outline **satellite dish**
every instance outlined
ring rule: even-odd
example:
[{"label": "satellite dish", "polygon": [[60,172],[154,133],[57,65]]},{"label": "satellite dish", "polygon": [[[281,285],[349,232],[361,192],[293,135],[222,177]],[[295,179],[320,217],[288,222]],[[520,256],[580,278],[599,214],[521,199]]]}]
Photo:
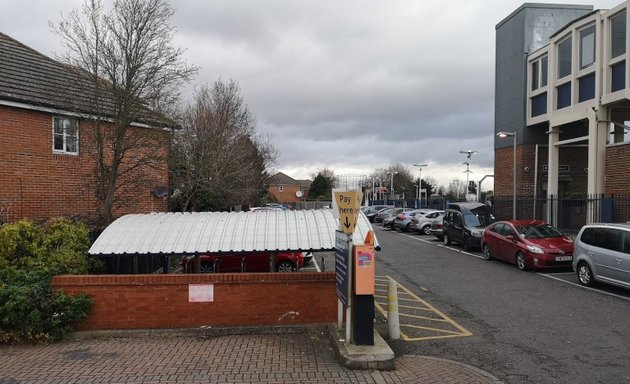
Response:
[{"label": "satellite dish", "polygon": [[302,190],[298,190],[299,191],[296,191],[295,195],[297,195],[295,196],[299,198],[303,197],[303,192]]},{"label": "satellite dish", "polygon": [[153,192],[156,198],[164,198],[168,197],[168,187],[164,186],[158,186]]}]

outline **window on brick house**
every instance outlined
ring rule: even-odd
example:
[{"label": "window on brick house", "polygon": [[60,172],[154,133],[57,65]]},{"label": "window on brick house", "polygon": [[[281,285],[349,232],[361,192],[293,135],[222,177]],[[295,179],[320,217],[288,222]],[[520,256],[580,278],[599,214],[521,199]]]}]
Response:
[{"label": "window on brick house", "polygon": [[279,192],[283,192],[284,191],[284,187],[283,186],[279,186],[278,188]]},{"label": "window on brick house", "polygon": [[72,154],[78,154],[78,120],[73,118],[63,117],[53,117],[53,151],[56,152]]}]

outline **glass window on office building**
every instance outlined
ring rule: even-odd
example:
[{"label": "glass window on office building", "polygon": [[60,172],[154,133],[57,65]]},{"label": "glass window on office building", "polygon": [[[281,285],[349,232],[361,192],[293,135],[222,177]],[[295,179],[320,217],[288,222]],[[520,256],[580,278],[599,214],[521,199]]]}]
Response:
[{"label": "glass window on office building", "polygon": [[532,73],[532,77],[531,90],[534,91],[547,85],[548,61],[547,54],[531,63]]},{"label": "glass window on office building", "polygon": [[610,20],[611,24],[610,39],[611,48],[610,50],[611,54],[610,58],[612,59],[622,55],[626,53],[626,13],[625,11],[613,16]]},{"label": "glass window on office building", "polygon": [[559,43],[557,47],[558,51],[558,79],[561,79],[565,77],[570,75],[572,71],[571,67],[572,65],[571,54],[572,56],[572,51],[571,44],[572,46],[572,41],[571,37],[566,38],[566,39]]},{"label": "glass window on office building", "polygon": [[584,69],[588,67],[593,65],[595,61],[595,25],[592,25],[584,29],[580,30],[579,34],[580,38],[580,69]]}]

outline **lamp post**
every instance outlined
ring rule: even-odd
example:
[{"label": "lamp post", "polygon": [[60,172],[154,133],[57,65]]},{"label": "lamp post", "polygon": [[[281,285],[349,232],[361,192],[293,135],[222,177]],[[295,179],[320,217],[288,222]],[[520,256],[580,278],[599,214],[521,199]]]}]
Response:
[{"label": "lamp post", "polygon": [[421,186],[422,176],[421,178],[422,169],[423,167],[427,167],[429,165],[425,164],[414,164],[412,165],[419,168],[419,186],[417,194],[417,198],[420,202],[420,207],[422,207],[421,192]]},{"label": "lamp post", "polygon": [[390,194],[391,200],[394,200],[394,193],[393,182],[393,176],[399,172],[395,171],[393,172],[388,172],[386,173],[390,175]]},{"label": "lamp post", "polygon": [[478,153],[477,151],[473,150],[465,150],[467,151],[460,150],[459,153],[468,155],[467,156],[467,160],[463,163],[467,166],[466,171],[464,171],[467,175],[467,177],[465,189],[465,198],[467,198],[469,190],[469,176],[471,172],[469,168],[470,160],[472,156],[473,155]]},{"label": "lamp post", "polygon": [[500,138],[513,137],[513,212],[512,216],[513,220],[516,220],[516,192],[517,170],[517,160],[516,156],[517,152],[517,132],[499,132],[495,135]]}]

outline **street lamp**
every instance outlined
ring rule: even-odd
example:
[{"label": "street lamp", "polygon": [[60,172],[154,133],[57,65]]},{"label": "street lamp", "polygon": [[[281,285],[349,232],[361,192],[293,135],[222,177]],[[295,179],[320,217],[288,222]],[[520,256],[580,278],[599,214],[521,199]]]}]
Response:
[{"label": "street lamp", "polygon": [[394,200],[394,195],[393,180],[393,176],[399,173],[396,171],[392,171],[394,172],[385,172],[391,176],[390,189],[390,194],[391,200]]},{"label": "street lamp", "polygon": [[465,197],[467,198],[469,191],[469,185],[470,181],[469,180],[469,176],[472,171],[470,171],[469,166],[472,155],[476,154],[479,152],[472,150],[465,150],[467,151],[460,150],[459,153],[467,155],[467,159],[464,163],[467,167],[466,171],[464,171],[467,175],[467,177],[465,189]]},{"label": "street lamp", "polygon": [[517,170],[517,160],[516,156],[517,152],[517,132],[499,132],[495,135],[500,138],[513,137],[513,212],[512,216],[513,220],[516,220],[516,192]]},{"label": "street lamp", "polygon": [[422,177],[421,179],[422,168],[429,166],[426,164],[414,164],[412,165],[419,168],[419,186],[416,199],[420,200],[420,207],[422,207],[421,194],[421,185]]}]

